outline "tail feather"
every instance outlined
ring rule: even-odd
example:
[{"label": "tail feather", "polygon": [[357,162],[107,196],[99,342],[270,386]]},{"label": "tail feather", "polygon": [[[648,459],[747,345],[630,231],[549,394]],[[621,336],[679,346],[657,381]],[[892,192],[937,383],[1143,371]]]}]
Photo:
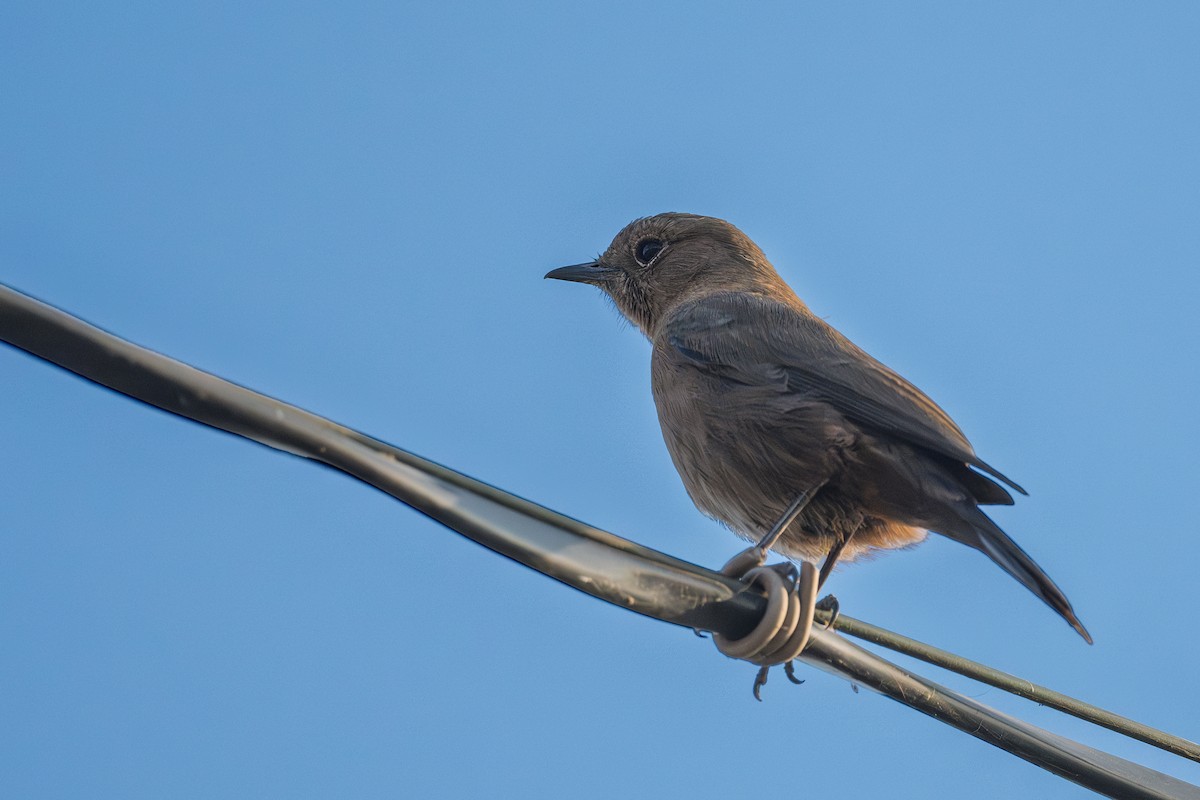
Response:
[{"label": "tail feather", "polygon": [[1093,643],[1092,638],[1075,613],[1070,602],[1058,587],[1030,556],[981,511],[972,506],[968,519],[964,520],[970,527],[968,532],[956,532],[950,536],[981,551],[990,557],[993,561],[1046,603],[1068,622],[1089,645]]},{"label": "tail feather", "polygon": [[1005,505],[1013,505],[1014,501],[1011,494],[1003,487],[986,476],[973,471],[963,464],[958,471],[956,476],[962,483],[978,504]]}]

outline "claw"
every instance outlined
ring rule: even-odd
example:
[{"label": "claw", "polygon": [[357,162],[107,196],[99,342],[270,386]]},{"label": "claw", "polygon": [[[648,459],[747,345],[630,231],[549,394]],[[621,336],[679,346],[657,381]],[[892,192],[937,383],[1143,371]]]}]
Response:
[{"label": "claw", "polygon": [[694,635],[699,638],[705,639],[709,638],[706,632],[698,628],[693,628],[692,630]]},{"label": "claw", "polygon": [[759,669],[756,676],[753,687],[753,693],[756,700],[762,702],[760,691],[762,687],[766,685],[770,667],[764,666]]},{"label": "claw", "polygon": [[796,677],[795,674],[794,661],[789,661],[784,664],[784,669],[786,677],[794,684],[799,685],[804,683],[805,681]]}]

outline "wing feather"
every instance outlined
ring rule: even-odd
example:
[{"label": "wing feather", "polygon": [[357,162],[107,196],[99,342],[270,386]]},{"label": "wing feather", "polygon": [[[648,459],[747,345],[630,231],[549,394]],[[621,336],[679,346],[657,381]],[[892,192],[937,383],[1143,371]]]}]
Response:
[{"label": "wing feather", "polygon": [[664,332],[671,347],[695,368],[714,370],[748,384],[755,380],[776,382],[782,370],[789,390],[827,402],[851,420],[978,469],[1025,495],[1024,489],[979,458],[961,430],[939,405],[902,377],[870,356],[804,307],[795,307],[761,296],[742,293],[720,293],[681,306],[668,318]]}]

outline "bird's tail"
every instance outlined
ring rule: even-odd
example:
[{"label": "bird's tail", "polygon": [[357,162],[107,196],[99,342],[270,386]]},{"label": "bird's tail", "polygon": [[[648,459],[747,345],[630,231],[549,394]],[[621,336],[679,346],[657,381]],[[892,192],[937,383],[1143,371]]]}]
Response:
[{"label": "bird's tail", "polygon": [[1064,618],[1083,638],[1088,644],[1092,644],[1092,638],[1076,615],[1071,604],[1064,594],[1049,577],[1020,546],[1009,537],[985,514],[973,506],[964,516],[965,527],[952,533],[951,537],[983,552]]}]

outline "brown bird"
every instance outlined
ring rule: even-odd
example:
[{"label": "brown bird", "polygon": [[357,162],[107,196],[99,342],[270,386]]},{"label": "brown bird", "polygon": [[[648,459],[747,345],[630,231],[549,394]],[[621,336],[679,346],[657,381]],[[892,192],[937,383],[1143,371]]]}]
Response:
[{"label": "brown bird", "polygon": [[979,458],[959,427],[927,396],[814,315],[777,273],[758,246],[728,221],[690,214],[667,213],[630,222],[596,261],[551,270],[545,277],[591,284],[600,287],[653,344],[652,389],[666,446],[691,498],[702,512],[726,524],[740,536],[790,557],[813,560],[823,557],[822,582],[838,560],[917,543],[931,530],[981,551],[1061,615],[1087,642],[1093,641],[1063,594],[1042,569],[978,507],[982,504],[1012,504],[1013,498],[1001,483],[1025,495],[1022,488]]}]

